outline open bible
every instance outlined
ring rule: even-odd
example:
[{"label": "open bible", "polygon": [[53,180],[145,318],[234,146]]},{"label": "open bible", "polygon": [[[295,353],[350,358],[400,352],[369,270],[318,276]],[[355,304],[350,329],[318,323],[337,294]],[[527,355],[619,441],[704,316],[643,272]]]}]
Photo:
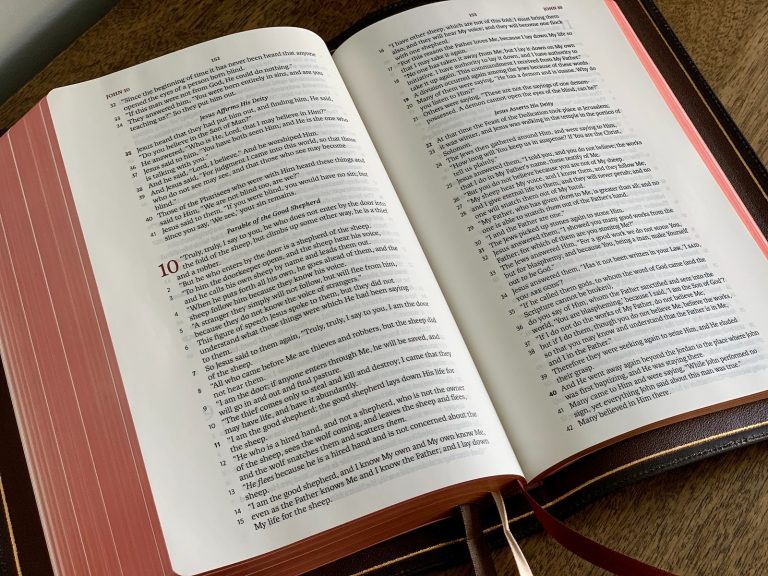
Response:
[{"label": "open bible", "polygon": [[103,573],[150,574],[286,574],[307,571],[442,517],[452,508],[519,479],[532,485],[545,483],[620,441],[688,419],[761,399],[768,388],[768,315],[762,299],[768,279],[762,176],[746,163],[738,173],[706,142],[618,4],[603,1],[448,2],[414,8],[357,30],[331,54],[322,39],[307,30],[280,28],[245,32],[193,47],[90,82],[55,90],[0,140],[2,357],[52,564],[59,574]]}]

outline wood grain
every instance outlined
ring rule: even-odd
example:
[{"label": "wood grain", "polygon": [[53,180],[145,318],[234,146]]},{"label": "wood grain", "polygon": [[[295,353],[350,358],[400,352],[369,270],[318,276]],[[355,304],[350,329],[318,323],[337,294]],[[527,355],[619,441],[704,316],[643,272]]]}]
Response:
[{"label": "wood grain", "polygon": [[[757,445],[686,467],[617,491],[569,519],[570,526],[608,545],[680,574],[725,575],[768,574],[768,556],[764,542],[768,536],[768,445]],[[329,40],[369,12],[386,4],[387,0],[265,1],[231,0],[124,0],[0,108],[0,127],[9,127],[52,88],[97,77],[199,42],[241,30],[276,25],[307,27]],[[768,161],[768,6],[764,0],[657,0],[658,5],[763,161]],[[543,534],[526,539],[522,545],[536,574],[604,574],[566,551]],[[509,553],[503,550],[493,553],[500,574],[514,574]],[[470,576],[472,567],[464,566],[436,573],[445,576]]]}]

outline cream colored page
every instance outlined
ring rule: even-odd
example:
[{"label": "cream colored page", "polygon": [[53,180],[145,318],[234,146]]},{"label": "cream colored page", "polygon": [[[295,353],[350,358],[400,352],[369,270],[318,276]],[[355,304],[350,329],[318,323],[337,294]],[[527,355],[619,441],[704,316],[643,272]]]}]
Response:
[{"label": "cream colored page", "polygon": [[528,478],[596,444],[663,419],[765,390],[768,320],[763,295],[768,278],[767,260],[665,104],[603,1],[446,2],[419,8],[369,27],[341,46],[334,55],[424,248]]},{"label": "cream colored page", "polygon": [[421,494],[478,477],[521,473],[463,342],[398,201],[321,39],[299,29],[271,29],[244,33],[188,49],[96,81],[55,91],[49,101],[73,194],[172,563],[178,574],[194,574],[253,557]]}]

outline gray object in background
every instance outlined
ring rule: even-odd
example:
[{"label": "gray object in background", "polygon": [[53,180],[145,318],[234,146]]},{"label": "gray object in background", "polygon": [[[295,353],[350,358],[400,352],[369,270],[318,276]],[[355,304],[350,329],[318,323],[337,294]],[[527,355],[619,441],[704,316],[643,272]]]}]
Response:
[{"label": "gray object in background", "polygon": [[0,104],[6,100],[79,36],[113,7],[119,0],[0,0]]}]

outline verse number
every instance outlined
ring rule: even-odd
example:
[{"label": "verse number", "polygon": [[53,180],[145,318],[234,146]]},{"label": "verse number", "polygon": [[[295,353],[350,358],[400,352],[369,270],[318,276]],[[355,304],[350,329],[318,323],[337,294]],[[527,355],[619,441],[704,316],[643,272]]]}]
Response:
[{"label": "verse number", "polygon": [[177,260],[170,260],[166,263],[158,265],[161,271],[161,277],[164,277],[170,274],[174,274],[178,272],[179,268],[179,264],[178,264]]}]

